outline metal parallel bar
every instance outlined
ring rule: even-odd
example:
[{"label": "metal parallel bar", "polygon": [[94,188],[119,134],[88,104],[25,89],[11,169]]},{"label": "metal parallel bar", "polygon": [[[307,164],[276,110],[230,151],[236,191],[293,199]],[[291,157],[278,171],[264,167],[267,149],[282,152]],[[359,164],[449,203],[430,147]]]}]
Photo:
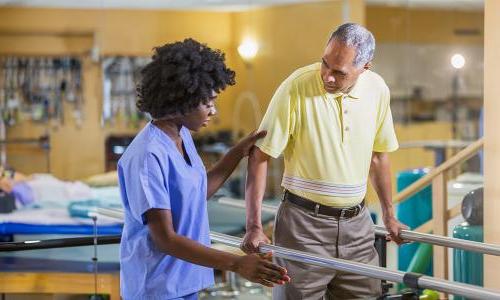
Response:
[{"label": "metal parallel bar", "polygon": [[113,209],[107,208],[97,207],[95,213],[91,212],[90,214],[89,212],[89,216],[102,215],[113,218],[118,219],[123,221],[124,219],[124,213],[122,209]]},{"label": "metal parallel bar", "polygon": [[[452,248],[462,249],[464,250],[497,256],[500,256],[500,246],[498,245],[465,240],[455,238],[447,237],[436,235],[416,232],[408,230],[401,230],[400,237],[404,239],[409,241],[420,242]],[[383,235],[388,233],[386,229],[382,226],[376,225],[374,227],[376,234]]]},{"label": "metal parallel bar", "polygon": [[[395,271],[362,263],[352,262],[340,259],[334,259],[317,256],[302,252],[276,246],[261,244],[260,251],[265,253],[272,252],[274,256],[305,263],[326,267],[333,269],[367,276],[393,282],[403,282],[404,273],[400,271]],[[427,276],[423,276],[418,279],[418,287],[431,289],[451,294],[460,295],[475,299],[500,299],[500,292],[471,285],[452,282]],[[31,241],[11,243],[0,243],[0,251],[15,251],[67,247],[83,246],[94,245],[94,237],[85,237],[83,238],[74,238],[39,241]],[[242,239],[223,234],[211,232],[211,237],[212,241],[235,247],[239,247],[242,241]],[[98,237],[98,244],[115,244],[120,242],[120,235],[104,236]]]},{"label": "metal parallel bar", "polygon": [[[65,248],[70,247],[89,246],[94,245],[94,237],[79,237],[75,238],[65,238],[61,239],[41,240],[36,240],[20,242],[12,242],[0,243],[0,252],[24,251],[27,250],[50,249],[55,248]],[[114,244],[120,243],[121,235],[112,235],[108,236],[101,236],[97,237],[97,244],[101,245]]]},{"label": "metal parallel bar", "polygon": [[[335,259],[312,255],[304,252],[292,250],[273,245],[261,244],[259,248],[262,253],[272,252],[274,256],[296,261],[330,268],[351,273],[358,274],[389,281],[403,283],[404,272],[391,270],[366,264],[348,261],[340,259]],[[500,299],[500,291],[497,291],[466,284],[453,282],[427,276],[423,276],[418,279],[418,287],[432,289],[438,291],[456,295],[460,295],[474,299]],[[211,233],[212,241],[222,243],[230,246],[239,247],[242,239],[218,233]]]},{"label": "metal parallel bar", "polygon": [[[500,256],[500,245],[490,244],[454,238],[430,234],[416,232],[408,230],[401,230],[400,237],[406,240],[414,242],[420,242],[451,248],[455,248],[470,251],[486,254],[497,256]],[[242,201],[234,200],[226,198],[221,198],[218,202],[231,206],[245,208],[245,203]],[[388,234],[387,230],[382,226],[378,225],[374,225],[375,234],[380,236]],[[262,204],[262,210],[271,213],[276,213],[278,207]]]}]

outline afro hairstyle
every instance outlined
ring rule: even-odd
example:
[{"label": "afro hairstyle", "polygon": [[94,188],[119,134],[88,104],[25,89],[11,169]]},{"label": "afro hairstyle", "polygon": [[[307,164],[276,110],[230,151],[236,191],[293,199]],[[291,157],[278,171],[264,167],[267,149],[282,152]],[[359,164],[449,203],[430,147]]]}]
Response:
[{"label": "afro hairstyle", "polygon": [[193,39],[189,38],[181,42],[169,43],[159,47],[155,47],[151,62],[144,67],[141,72],[141,80],[137,88],[138,99],[137,108],[142,112],[149,113],[153,119],[159,119],[172,114],[185,114],[193,110],[202,103],[206,104],[212,96],[212,91],[219,93],[225,89],[227,85],[235,85],[235,72],[225,65],[225,54],[219,50],[215,50]]}]

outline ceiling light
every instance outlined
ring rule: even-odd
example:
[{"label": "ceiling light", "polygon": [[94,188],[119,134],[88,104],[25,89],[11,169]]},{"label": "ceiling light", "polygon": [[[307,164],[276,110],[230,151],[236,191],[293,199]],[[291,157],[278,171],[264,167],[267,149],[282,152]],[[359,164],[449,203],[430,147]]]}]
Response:
[{"label": "ceiling light", "polygon": [[454,54],[451,58],[451,65],[456,69],[460,69],[464,67],[465,63],[465,59],[463,55],[459,54]]}]

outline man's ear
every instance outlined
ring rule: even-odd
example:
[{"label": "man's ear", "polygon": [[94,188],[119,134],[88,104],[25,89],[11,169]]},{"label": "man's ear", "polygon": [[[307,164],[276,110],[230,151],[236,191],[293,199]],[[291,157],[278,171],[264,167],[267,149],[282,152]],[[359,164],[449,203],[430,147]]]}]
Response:
[{"label": "man's ear", "polygon": [[366,63],[363,68],[365,69],[363,70],[367,70],[371,68],[372,66],[372,62],[370,61]]}]

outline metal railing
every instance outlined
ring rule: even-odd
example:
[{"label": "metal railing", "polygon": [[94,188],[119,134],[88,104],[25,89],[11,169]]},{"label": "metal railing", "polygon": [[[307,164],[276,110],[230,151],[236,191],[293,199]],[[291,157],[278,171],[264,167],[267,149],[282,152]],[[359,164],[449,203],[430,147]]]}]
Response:
[{"label": "metal railing", "polygon": [[[305,252],[293,250],[277,246],[265,244],[261,244],[259,248],[260,252],[265,253],[272,252],[274,256],[286,259],[328,268],[332,269],[389,281],[408,284],[414,288],[425,288],[451,294],[464,296],[473,299],[500,299],[500,291],[493,290],[462,283],[458,283],[414,273],[405,273],[371,265],[334,258],[328,258],[310,254]],[[80,237],[63,239],[26,241],[22,242],[0,243],[0,252],[7,251],[18,251],[42,249],[67,247],[86,246],[95,245],[94,237]],[[238,248],[243,240],[240,238],[214,232],[211,232],[211,241],[218,243]],[[115,235],[111,236],[100,236],[97,240],[99,245],[108,244],[115,244],[120,242],[120,235]]]},{"label": "metal railing", "polygon": [[[423,233],[407,230],[403,230],[400,232],[400,236],[402,239],[414,242],[421,242],[450,248],[454,248],[486,254],[497,256],[500,256],[500,246],[495,244],[490,244],[466,240]],[[375,233],[380,235],[384,235],[388,234],[387,230],[383,226],[375,225],[374,227]]]},{"label": "metal railing", "polygon": [[[400,236],[402,239],[413,242],[421,242],[450,248],[454,248],[497,256],[500,256],[500,245],[490,244],[442,236],[406,230],[401,230]],[[245,202],[243,201],[226,198],[222,198],[217,201],[225,205],[242,208],[245,208]],[[270,205],[262,204],[262,211],[276,214],[278,207]],[[387,235],[388,233],[384,226],[374,225],[375,234],[380,235]]]},{"label": "metal railing", "polygon": [[[500,291],[478,287],[473,285],[453,282],[424,275],[391,270],[384,268],[361,263],[353,262],[341,259],[327,258],[310,254],[273,245],[261,244],[259,250],[264,253],[272,252],[274,256],[290,260],[330,268],[336,270],[357,274],[388,281],[408,284],[413,279],[415,283],[414,288],[425,288],[451,294],[464,296],[474,299],[500,299]],[[211,232],[212,241],[235,247],[239,247],[243,239],[223,234]]]}]

